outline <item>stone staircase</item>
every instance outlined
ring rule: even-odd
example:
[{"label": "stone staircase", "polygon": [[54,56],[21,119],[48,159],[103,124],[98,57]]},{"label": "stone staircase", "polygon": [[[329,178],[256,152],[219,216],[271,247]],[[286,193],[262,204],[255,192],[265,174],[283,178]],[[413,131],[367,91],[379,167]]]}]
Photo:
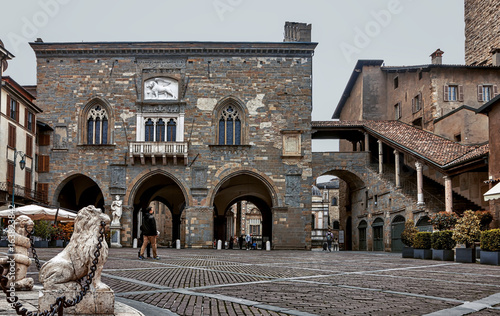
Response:
[{"label": "stone staircase", "polygon": [[[431,213],[433,213],[445,211],[445,189],[443,185],[425,176],[423,178],[423,189],[425,208]],[[417,203],[417,180],[416,171],[410,167],[402,164],[400,181],[401,187],[399,188],[403,194]],[[465,197],[453,191],[453,211],[460,215],[466,210],[484,210],[482,207],[476,204]],[[383,168],[384,172],[378,176],[382,179],[387,182],[395,189],[395,169],[394,165],[388,164],[384,164]],[[378,164],[373,163],[368,166],[373,172],[378,174]]]}]

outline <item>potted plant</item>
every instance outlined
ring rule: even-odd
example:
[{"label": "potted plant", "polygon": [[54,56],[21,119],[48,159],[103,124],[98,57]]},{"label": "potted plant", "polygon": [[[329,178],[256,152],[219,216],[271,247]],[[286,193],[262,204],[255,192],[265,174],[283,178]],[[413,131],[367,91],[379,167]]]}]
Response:
[{"label": "potted plant", "polygon": [[433,260],[450,261],[454,261],[454,253],[453,249],[457,243],[452,239],[453,233],[451,230],[445,230],[443,231],[439,231],[433,232],[431,237],[432,257]]},{"label": "potted plant", "polygon": [[432,215],[431,216],[430,222],[432,226],[433,224],[434,229],[436,229],[440,231],[448,230],[452,230],[454,227],[458,219],[458,217],[455,213],[451,212],[452,213],[446,212],[440,212]]},{"label": "potted plant", "polygon": [[[476,211],[475,213],[478,217],[480,221],[480,228],[481,232],[484,231],[488,230],[490,222],[491,223],[493,219],[493,218],[492,214],[488,211]],[[480,259],[481,249],[480,244],[476,242],[476,246],[480,246],[476,248],[476,259]]]},{"label": "potted plant", "polygon": [[456,262],[469,263],[476,263],[476,258],[474,246],[475,241],[479,239],[480,235],[480,221],[478,216],[471,210],[466,210],[462,217],[458,219],[453,232],[453,239],[459,244],[465,245],[465,248],[456,248]]},{"label": "potted plant", "polygon": [[49,240],[48,240],[51,235],[53,231],[53,227],[52,226],[48,221],[44,220],[37,220],[34,224],[34,231],[33,236],[37,237],[39,238],[35,238],[35,242],[34,243],[36,248],[44,248],[48,247],[49,243]]},{"label": "potted plant", "polygon": [[405,247],[403,247],[402,253],[402,257],[405,258],[413,258],[414,256],[414,249],[413,247],[415,236],[419,231],[417,227],[414,224],[414,220],[410,219],[405,222],[405,227],[402,233],[401,234],[401,240]]},{"label": "potted plant", "polygon": [[417,259],[431,259],[432,257],[431,244],[431,237],[432,233],[430,232],[419,232],[415,235],[414,246],[414,258]]},{"label": "potted plant", "polygon": [[500,229],[492,229],[485,231],[481,232],[480,244],[481,246],[481,252],[480,263],[485,264],[500,265]]},{"label": "potted plant", "polygon": [[52,230],[50,238],[50,244],[49,242],[50,247],[63,247],[63,239],[62,230],[59,225],[55,226],[57,225],[52,225]]}]

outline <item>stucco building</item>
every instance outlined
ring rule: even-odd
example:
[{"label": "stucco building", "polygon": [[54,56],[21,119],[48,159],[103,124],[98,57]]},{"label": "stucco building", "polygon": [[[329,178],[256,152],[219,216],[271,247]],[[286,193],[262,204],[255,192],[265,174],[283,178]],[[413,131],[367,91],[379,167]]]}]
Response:
[{"label": "stucco building", "polygon": [[22,204],[45,201],[44,187],[39,185],[38,181],[37,172],[40,168],[44,168],[43,162],[38,161],[37,130],[42,129],[44,124],[37,124],[37,117],[42,111],[35,103],[35,97],[30,87],[23,87],[12,78],[8,76],[2,76],[3,71],[8,67],[8,60],[15,58],[4,46],[0,40],[0,76],[1,80],[0,95],[0,137],[3,141],[0,147],[0,199],[4,205],[16,203]]}]

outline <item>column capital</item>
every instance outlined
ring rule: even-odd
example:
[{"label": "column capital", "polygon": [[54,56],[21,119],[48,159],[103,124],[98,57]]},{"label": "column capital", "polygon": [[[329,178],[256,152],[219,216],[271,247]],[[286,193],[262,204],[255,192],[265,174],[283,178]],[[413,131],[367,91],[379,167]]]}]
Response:
[{"label": "column capital", "polygon": [[421,162],[417,161],[416,163],[415,161],[415,166],[417,170],[421,169],[423,165]]},{"label": "column capital", "polygon": [[393,152],[396,156],[397,155],[399,154],[399,151],[395,149]]}]

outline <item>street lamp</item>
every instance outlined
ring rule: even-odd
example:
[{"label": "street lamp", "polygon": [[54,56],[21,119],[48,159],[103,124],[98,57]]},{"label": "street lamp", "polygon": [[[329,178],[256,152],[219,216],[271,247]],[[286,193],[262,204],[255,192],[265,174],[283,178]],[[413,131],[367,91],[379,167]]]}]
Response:
[{"label": "street lamp", "polygon": [[16,159],[18,154],[21,158],[21,160],[19,163],[21,170],[25,170],[24,169],[26,165],[25,157],[25,153],[21,151],[17,151],[17,149],[14,149],[14,161],[12,187],[12,208],[15,208],[14,200],[15,196],[15,179],[16,163]]}]

